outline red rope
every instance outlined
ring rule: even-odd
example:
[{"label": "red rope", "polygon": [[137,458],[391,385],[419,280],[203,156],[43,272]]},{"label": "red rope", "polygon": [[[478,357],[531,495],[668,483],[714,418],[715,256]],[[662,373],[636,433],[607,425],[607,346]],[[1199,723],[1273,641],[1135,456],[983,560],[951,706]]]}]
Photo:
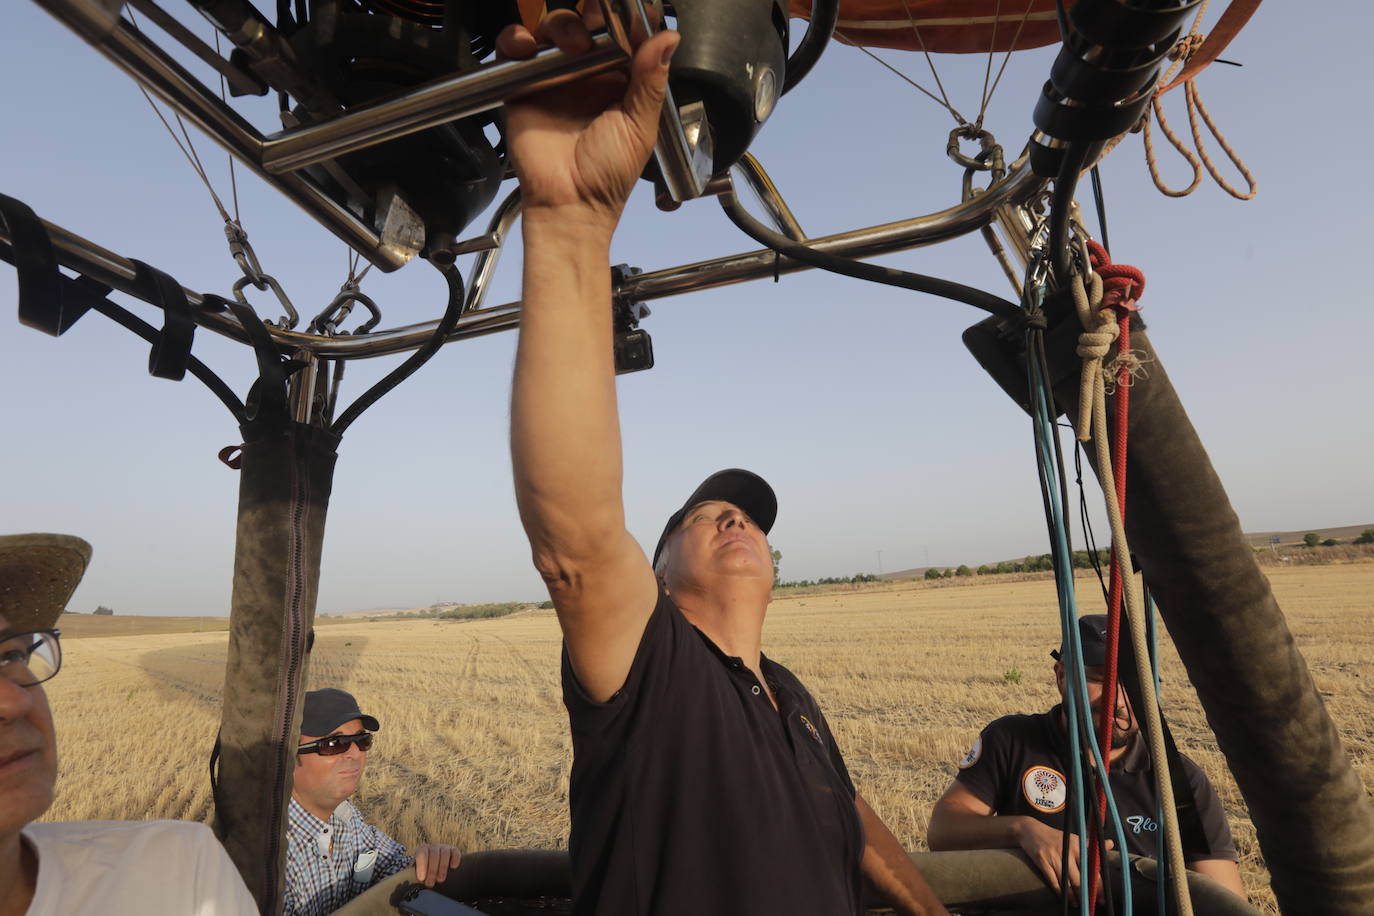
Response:
[{"label": "red rope", "polygon": [[[1118,679],[1118,651],[1124,576],[1131,573],[1126,567],[1130,557],[1119,556],[1117,545],[1113,544],[1111,552],[1107,627],[1102,705],[1097,726],[1097,739],[1103,763],[1097,794],[1097,816],[1091,823],[1089,861],[1089,913],[1094,912],[1100,888],[1099,847],[1098,838],[1104,828],[1106,816],[1106,788],[1110,765],[1111,738],[1115,719]],[[1088,241],[1092,267],[1103,279],[1104,294],[1100,309],[1114,309],[1119,325],[1118,358],[1130,354],[1130,314],[1139,308],[1136,303],[1145,290],[1145,277],[1139,269],[1128,265],[1113,264],[1105,249],[1095,241]],[[1126,503],[1127,443],[1129,417],[1130,367],[1123,362],[1117,374],[1114,407],[1114,427],[1111,445],[1116,494],[1124,525]]]}]

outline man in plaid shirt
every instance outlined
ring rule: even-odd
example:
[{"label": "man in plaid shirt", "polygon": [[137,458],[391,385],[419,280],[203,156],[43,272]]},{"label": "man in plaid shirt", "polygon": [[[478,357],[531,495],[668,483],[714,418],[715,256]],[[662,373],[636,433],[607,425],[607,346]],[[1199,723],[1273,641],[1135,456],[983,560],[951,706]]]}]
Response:
[{"label": "man in plaid shirt", "polygon": [[410,857],[401,844],[376,827],[365,823],[358,809],[348,800],[360,783],[373,735],[380,728],[376,718],[362,713],[353,697],[343,690],[328,688],[306,693],[288,822],[287,881],[284,916],[322,916],[339,908],[377,882],[415,863],[418,879],[431,888],[457,866],[461,855],[455,847],[437,844],[421,844]]}]

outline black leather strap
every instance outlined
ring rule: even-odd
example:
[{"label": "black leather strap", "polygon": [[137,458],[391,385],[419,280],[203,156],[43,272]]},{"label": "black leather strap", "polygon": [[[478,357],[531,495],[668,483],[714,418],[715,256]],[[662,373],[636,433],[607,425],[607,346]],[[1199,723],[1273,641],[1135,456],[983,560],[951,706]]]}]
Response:
[{"label": "black leather strap", "polygon": [[211,295],[205,295],[206,307],[229,309],[241,324],[256,356],[260,376],[252,385],[245,399],[244,417],[249,422],[259,419],[285,418],[287,411],[288,396],[286,384],[292,368],[282,357],[279,349],[255,311],[248,304]]},{"label": "black leather strap", "polygon": [[17,269],[19,290],[18,317],[22,324],[57,337],[77,322],[91,306],[90,298],[79,293],[70,297],[64,295],[64,278],[58,271],[58,262],[47,229],[31,208],[21,201],[0,194],[0,219],[5,223],[11,242],[9,258]]},{"label": "black leather strap", "polygon": [[195,324],[187,298],[179,283],[169,275],[140,261],[133,260],[136,270],[135,282],[139,297],[163,310],[164,322],[162,330],[150,353],[149,372],[156,377],[179,381],[184,378],[190,358],[194,338]]}]

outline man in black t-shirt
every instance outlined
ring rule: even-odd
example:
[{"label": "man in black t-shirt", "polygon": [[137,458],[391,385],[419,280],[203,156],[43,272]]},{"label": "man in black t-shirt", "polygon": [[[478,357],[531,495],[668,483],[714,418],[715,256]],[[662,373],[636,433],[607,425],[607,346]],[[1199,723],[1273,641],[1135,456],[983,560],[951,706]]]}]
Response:
[{"label": "man in black t-shirt", "polygon": [[[927,838],[933,850],[1021,847],[1057,891],[1066,880],[1071,889],[1079,885],[1078,844],[1071,840],[1067,869],[1062,862],[1063,832],[1068,821],[1071,766],[1064,708],[1058,704],[1046,714],[1005,716],[988,725],[959,764],[955,779],[933,809]],[[1118,690],[1109,761],[1109,780],[1130,853],[1154,858],[1157,854],[1157,797],[1150,755],[1124,690]],[[1242,897],[1246,897],[1236,862],[1237,857],[1222,805],[1206,776],[1192,760],[1179,755],[1203,826],[1203,847],[1184,849],[1188,867],[1216,880]],[[1078,620],[1090,700],[1095,722],[1102,702],[1107,616],[1090,614]],[[1055,651],[1055,680],[1062,698],[1066,689],[1064,665]]]},{"label": "man in black t-shirt", "polygon": [[[739,470],[710,477],[668,522],[651,564],[626,527],[621,492],[621,454],[613,369],[609,244],[621,210],[653,147],[676,33],[668,30],[639,44],[627,75],[608,73],[506,104],[507,137],[522,191],[523,303],[512,399],[512,455],[518,505],[537,568],[546,582],[564,635],[563,683],[573,736],[570,850],[576,913],[612,916],[797,916],[858,916],[865,876],[904,914],[945,914],[894,837],[854,790],[825,719],[796,677],[761,654],[762,627],[774,572],[766,536],[777,508],[771,489],[759,477]],[[519,25],[503,31],[497,47],[510,60],[531,57],[541,38],[574,55],[591,48],[588,23],[570,9],[548,14],[535,36]],[[755,398],[759,383],[733,366],[709,371],[736,374],[742,396]],[[702,403],[702,416],[687,422],[710,423],[710,405]]]}]

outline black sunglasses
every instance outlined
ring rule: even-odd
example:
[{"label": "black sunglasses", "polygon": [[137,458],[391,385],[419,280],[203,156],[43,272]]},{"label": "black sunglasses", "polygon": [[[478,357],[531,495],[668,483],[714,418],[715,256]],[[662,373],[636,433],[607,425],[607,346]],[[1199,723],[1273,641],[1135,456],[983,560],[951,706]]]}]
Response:
[{"label": "black sunglasses", "polygon": [[316,753],[322,756],[333,756],[342,754],[346,752],[350,744],[356,744],[361,752],[366,752],[370,749],[374,737],[372,733],[366,731],[351,735],[333,735],[297,746],[297,754]]}]

